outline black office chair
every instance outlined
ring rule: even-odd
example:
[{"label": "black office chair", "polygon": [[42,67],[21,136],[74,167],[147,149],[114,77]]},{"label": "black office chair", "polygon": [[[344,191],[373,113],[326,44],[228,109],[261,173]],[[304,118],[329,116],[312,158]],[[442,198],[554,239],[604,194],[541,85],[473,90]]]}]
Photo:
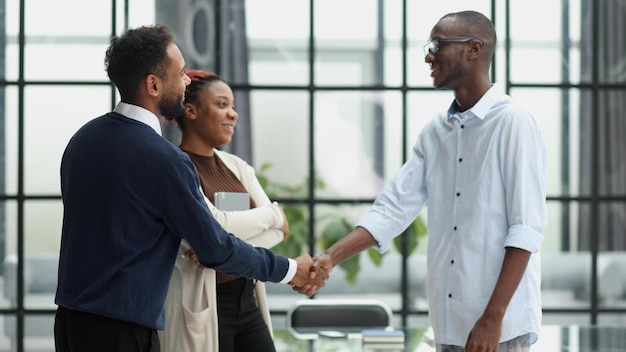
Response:
[{"label": "black office chair", "polygon": [[294,337],[301,339],[316,339],[320,333],[332,333],[349,335],[359,333],[364,329],[383,329],[392,328],[392,313],[390,308],[386,303],[375,300],[353,299],[344,300],[328,299],[305,299],[295,302],[287,311],[287,328]]}]

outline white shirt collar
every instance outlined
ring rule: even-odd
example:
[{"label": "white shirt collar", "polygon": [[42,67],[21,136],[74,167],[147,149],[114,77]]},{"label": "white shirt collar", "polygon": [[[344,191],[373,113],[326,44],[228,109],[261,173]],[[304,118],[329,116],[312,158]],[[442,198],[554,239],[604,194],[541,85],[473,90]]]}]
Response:
[{"label": "white shirt collar", "polygon": [[119,102],[113,111],[122,115],[126,117],[146,124],[155,130],[155,132],[161,136],[162,135],[160,122],[158,117],[154,114],[148,110],[142,107],[123,102]]},{"label": "white shirt collar", "polygon": [[483,120],[485,116],[492,108],[494,104],[501,100],[510,98],[505,97],[499,85],[494,83],[470,109],[464,111],[465,114],[460,114],[459,110],[455,99],[448,110],[448,120],[455,118],[455,117],[458,112],[459,116],[457,119],[461,120],[472,115],[477,117],[482,120]]}]

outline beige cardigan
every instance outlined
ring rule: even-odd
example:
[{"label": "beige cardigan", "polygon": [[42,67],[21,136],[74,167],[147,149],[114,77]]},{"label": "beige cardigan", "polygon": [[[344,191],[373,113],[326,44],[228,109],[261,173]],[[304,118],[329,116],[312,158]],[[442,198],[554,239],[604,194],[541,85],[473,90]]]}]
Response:
[{"label": "beige cardigan", "polygon": [[[166,322],[166,329],[159,332],[162,352],[171,352],[218,351],[218,332],[215,285],[215,270],[202,268],[182,256],[190,247],[186,240],[182,240],[171,280],[165,306]],[[220,224],[229,232],[255,246],[270,248],[282,241],[284,236],[280,228],[283,223],[283,217],[279,209],[273,205],[257,180],[254,169],[242,159],[230,153],[217,150],[215,152],[242,183],[256,204],[256,208],[244,211],[236,211],[226,212],[218,210],[212,203],[205,199],[212,213]],[[271,334],[272,328],[264,283],[257,282],[255,292],[258,304]]]}]

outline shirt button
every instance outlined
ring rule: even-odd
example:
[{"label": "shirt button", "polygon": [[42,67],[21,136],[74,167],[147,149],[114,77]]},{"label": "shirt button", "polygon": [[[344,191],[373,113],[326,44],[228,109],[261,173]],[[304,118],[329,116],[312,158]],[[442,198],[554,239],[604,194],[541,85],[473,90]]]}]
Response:
[{"label": "shirt button", "polygon": [[459,158],[458,161],[461,162],[464,160],[461,158]]},{"label": "shirt button", "polygon": [[451,264],[454,264],[454,260],[451,260]]},{"label": "shirt button", "polygon": [[456,231],[457,230],[457,226],[455,226],[452,228]]},{"label": "shirt button", "polygon": [[456,195],[457,197],[460,196],[460,192],[457,192]]},{"label": "shirt button", "polygon": [[452,296],[452,294],[448,294],[448,297],[451,298]]},{"label": "shirt button", "polygon": [[460,126],[463,130],[464,126],[464,125],[460,125]]}]

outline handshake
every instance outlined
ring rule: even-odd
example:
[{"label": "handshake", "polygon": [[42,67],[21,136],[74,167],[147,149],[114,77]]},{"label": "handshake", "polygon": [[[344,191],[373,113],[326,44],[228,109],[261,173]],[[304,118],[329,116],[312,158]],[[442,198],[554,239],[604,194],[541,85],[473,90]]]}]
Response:
[{"label": "handshake", "polygon": [[293,279],[289,283],[292,287],[294,291],[310,296],[317,292],[317,290],[325,285],[325,281],[329,278],[329,275],[333,268],[330,256],[326,254],[322,254],[314,258],[307,254],[305,254],[295,258],[297,265],[297,271]]},{"label": "handshake", "polygon": [[[317,290],[325,285],[325,281],[329,278],[329,274],[333,268],[330,256],[326,254],[322,254],[312,259],[309,254],[304,254],[294,259],[297,263],[297,271],[293,279],[289,283],[295,291],[306,295],[310,296],[317,292]],[[188,249],[182,257],[193,261],[197,265],[200,267],[205,267],[199,261],[193,249]]]}]

